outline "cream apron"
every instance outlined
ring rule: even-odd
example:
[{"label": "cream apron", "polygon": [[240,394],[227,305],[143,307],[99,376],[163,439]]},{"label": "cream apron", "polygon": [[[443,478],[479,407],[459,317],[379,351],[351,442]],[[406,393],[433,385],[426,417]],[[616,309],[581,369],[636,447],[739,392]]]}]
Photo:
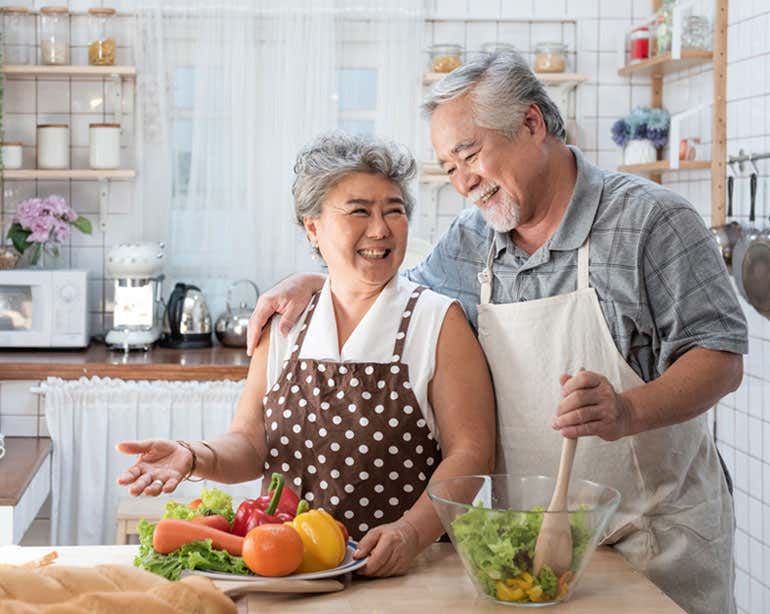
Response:
[{"label": "cream apron", "polygon": [[[623,499],[602,541],[617,548],[627,560],[690,613],[734,613],[733,505],[713,441],[707,428],[705,414],[684,423],[609,442],[596,437],[580,437],[572,476],[610,485],[620,491]],[[478,308],[479,338],[491,368],[496,395],[498,422],[497,473],[556,475],[561,447],[561,435],[549,426],[561,398],[559,374],[574,373],[581,367],[604,375],[618,392],[645,384],[619,354],[601,310],[595,290],[589,286],[589,240],[578,251],[578,283],[576,292],[525,302],[491,305],[495,245],[490,249],[485,270],[479,273],[482,300]]]}]

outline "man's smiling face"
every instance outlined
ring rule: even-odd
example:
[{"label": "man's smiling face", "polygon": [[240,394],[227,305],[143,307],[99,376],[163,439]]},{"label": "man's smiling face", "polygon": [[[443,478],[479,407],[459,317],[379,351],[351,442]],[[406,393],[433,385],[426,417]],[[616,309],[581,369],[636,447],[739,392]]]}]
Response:
[{"label": "man's smiling face", "polygon": [[474,121],[470,98],[467,94],[439,105],[431,115],[431,139],[441,165],[457,191],[478,206],[488,224],[498,232],[507,232],[512,230],[531,215],[527,210],[527,190],[534,174],[535,159],[526,152],[532,153],[532,136],[524,122],[513,141],[497,131],[477,126]]}]

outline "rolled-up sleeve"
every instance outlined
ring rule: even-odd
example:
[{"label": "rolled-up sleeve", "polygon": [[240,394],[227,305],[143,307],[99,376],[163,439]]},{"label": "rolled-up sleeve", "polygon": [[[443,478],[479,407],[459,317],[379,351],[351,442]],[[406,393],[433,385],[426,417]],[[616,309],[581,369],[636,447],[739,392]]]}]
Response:
[{"label": "rolled-up sleeve", "polygon": [[714,240],[696,210],[685,201],[678,199],[674,202],[659,205],[651,216],[641,257],[647,302],[656,337],[658,370],[661,374],[684,353],[695,347],[745,354],[748,350],[748,340],[746,319],[738,301],[734,287]]}]

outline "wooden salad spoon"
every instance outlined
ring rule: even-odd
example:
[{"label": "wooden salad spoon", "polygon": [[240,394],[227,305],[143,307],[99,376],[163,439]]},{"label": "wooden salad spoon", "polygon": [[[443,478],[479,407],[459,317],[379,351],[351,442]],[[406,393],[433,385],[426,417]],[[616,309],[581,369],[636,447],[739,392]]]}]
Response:
[{"label": "wooden salad spoon", "polygon": [[567,508],[567,497],[570,477],[577,444],[577,439],[564,438],[562,444],[561,458],[554,492],[546,513],[543,514],[543,520],[535,546],[534,561],[534,574],[538,575],[544,565],[548,565],[558,577],[571,568],[572,559],[572,539],[571,530]]}]

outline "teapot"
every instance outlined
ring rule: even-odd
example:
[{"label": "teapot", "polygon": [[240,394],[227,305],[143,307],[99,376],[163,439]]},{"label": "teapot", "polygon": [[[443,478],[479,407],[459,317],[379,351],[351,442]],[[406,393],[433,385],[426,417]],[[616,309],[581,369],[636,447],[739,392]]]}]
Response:
[{"label": "teapot", "polygon": [[232,347],[246,347],[247,343],[247,330],[249,319],[255,306],[248,306],[245,302],[241,302],[236,310],[231,309],[231,297],[232,289],[238,285],[245,283],[250,285],[255,290],[255,304],[260,295],[257,285],[248,279],[242,279],[232,283],[227,290],[226,311],[216,320],[215,327],[215,333],[217,338],[222,345]]}]

